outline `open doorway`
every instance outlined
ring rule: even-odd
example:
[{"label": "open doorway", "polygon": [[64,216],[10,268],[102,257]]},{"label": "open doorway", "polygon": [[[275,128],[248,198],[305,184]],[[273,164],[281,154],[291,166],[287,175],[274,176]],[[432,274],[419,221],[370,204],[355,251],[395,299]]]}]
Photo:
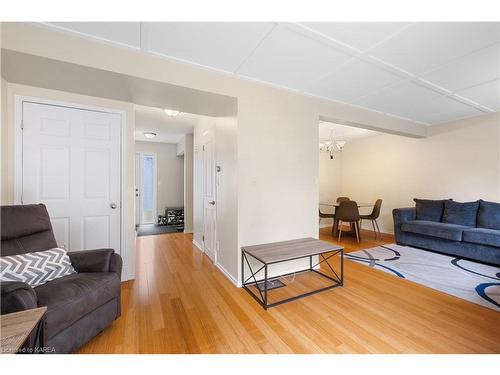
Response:
[{"label": "open doorway", "polygon": [[192,232],[192,217],[193,131],[199,116],[175,111],[170,112],[160,108],[141,106],[136,106],[135,113],[136,130],[135,135],[135,177],[136,219],[137,236],[143,236],[185,232]]}]

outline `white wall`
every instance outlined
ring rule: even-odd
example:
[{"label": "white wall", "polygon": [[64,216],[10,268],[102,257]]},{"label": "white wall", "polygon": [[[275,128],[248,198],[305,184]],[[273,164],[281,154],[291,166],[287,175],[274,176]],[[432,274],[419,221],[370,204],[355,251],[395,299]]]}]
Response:
[{"label": "white wall", "polygon": [[[319,153],[319,203],[330,203],[335,202],[337,198],[341,196],[342,162],[342,153],[337,153],[332,161],[328,153]],[[320,227],[332,226],[333,224],[332,219],[321,219]],[[333,213],[334,209],[333,207],[325,206],[321,205],[321,211],[324,213]]]},{"label": "white wall", "polygon": [[236,275],[238,275],[239,263],[239,252],[233,250],[238,249],[238,183],[237,176],[238,172],[237,147],[237,137],[238,125],[236,117],[215,118],[216,128],[215,127],[216,146],[216,165],[220,167],[220,171],[216,173],[217,227],[217,254],[216,265],[235,283],[237,283]]},{"label": "white wall", "polygon": [[500,126],[498,114],[491,114],[469,119],[430,127],[428,139],[415,139],[391,135],[380,135],[352,141],[345,146],[342,157],[342,194],[359,201],[374,202],[378,197],[383,199],[380,227],[383,232],[393,233],[392,208],[414,206],[413,197],[431,199],[452,198],[458,201],[473,201],[481,198],[487,200],[500,201]]},{"label": "white wall", "polygon": [[152,153],[156,154],[157,162],[157,210],[158,214],[164,214],[166,207],[180,207],[184,206],[184,158],[177,156],[177,145],[173,143],[147,142],[142,141],[135,141],[135,152],[141,152]]},{"label": "white wall", "polygon": [[183,137],[184,155],[184,233],[193,233],[193,169],[194,165],[193,154],[193,134],[188,134]]}]

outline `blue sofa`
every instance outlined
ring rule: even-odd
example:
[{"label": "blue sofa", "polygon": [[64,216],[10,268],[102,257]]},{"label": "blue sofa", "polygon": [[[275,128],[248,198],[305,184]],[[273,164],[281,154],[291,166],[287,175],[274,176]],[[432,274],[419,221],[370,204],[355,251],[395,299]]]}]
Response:
[{"label": "blue sofa", "polygon": [[420,248],[495,265],[500,265],[500,203],[483,201],[461,203],[450,200],[425,200],[415,199],[416,206],[412,208],[401,208],[393,210],[395,240],[397,244]]}]

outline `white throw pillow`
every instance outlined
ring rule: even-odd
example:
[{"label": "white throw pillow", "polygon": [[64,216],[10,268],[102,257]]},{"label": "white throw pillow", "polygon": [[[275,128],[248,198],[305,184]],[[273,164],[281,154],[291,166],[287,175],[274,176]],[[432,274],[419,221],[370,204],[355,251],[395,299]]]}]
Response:
[{"label": "white throw pillow", "polygon": [[51,250],[0,257],[0,282],[15,281],[25,282],[32,287],[39,286],[57,278],[76,273],[72,265],[66,250],[59,248],[49,249]]}]

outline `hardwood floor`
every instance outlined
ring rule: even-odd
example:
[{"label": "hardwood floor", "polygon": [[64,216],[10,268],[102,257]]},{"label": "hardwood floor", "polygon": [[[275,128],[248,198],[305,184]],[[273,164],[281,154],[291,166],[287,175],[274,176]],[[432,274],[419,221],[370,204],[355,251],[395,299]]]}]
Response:
[{"label": "hardwood floor", "polygon": [[[345,282],[343,288],[337,288],[264,311],[243,289],[237,288],[200,252],[191,244],[192,236],[184,234],[168,234],[137,238],[137,280],[122,284],[122,317],[81,349],[80,353],[500,353],[500,313],[367,267],[353,262],[345,261]],[[363,242],[359,246],[355,239],[346,237],[341,240],[347,252],[393,242],[392,236],[386,234],[382,240],[375,241],[371,232],[365,232]],[[294,287],[300,289],[315,281],[297,277]],[[321,239],[334,242],[329,227],[320,232]]]}]

